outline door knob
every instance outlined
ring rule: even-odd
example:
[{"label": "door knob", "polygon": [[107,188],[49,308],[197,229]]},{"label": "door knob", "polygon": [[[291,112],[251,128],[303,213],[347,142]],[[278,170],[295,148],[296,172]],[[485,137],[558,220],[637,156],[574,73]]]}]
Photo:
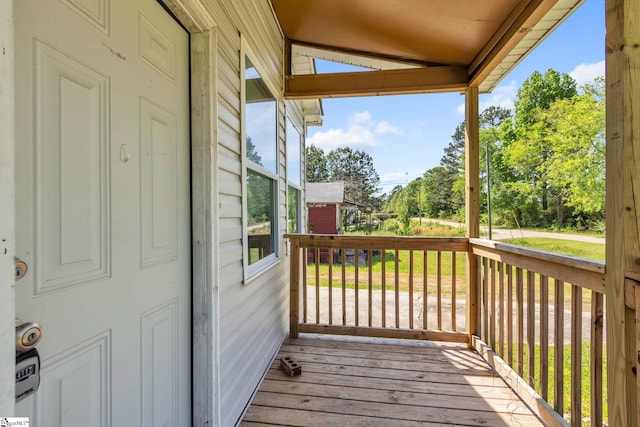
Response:
[{"label": "door knob", "polygon": [[16,353],[22,353],[31,350],[39,343],[42,337],[42,329],[39,324],[32,322],[23,322],[16,318]]},{"label": "door knob", "polygon": [[27,264],[23,261],[16,257],[14,257],[15,273],[15,281],[19,280],[25,276],[27,272],[28,268]]}]

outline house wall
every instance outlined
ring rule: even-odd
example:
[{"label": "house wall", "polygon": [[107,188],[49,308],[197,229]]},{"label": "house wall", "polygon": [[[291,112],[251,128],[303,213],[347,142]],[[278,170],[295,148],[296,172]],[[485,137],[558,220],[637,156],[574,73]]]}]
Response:
[{"label": "house wall", "polygon": [[278,224],[280,237],[286,229],[286,207],[287,197],[285,135],[286,126],[285,105],[282,94],[283,40],[268,1],[209,0],[209,5],[217,17],[218,131],[218,178],[219,286],[220,406],[220,425],[229,426],[237,422],[287,334],[289,297],[288,278],[288,262],[283,238],[278,239],[279,260],[261,273],[245,282],[243,271],[243,206],[241,109],[241,59],[244,54],[241,44],[246,43],[257,60],[265,79],[277,90],[275,94],[280,100],[278,104]]},{"label": "house wall", "polygon": [[15,371],[14,363],[15,351],[15,303],[14,280],[15,227],[14,194],[14,128],[12,124],[14,120],[14,91],[13,86],[14,76],[13,69],[14,65],[13,38],[13,5],[11,1],[0,1],[0,184],[0,302],[0,371],[0,416],[9,416],[13,414],[15,395],[14,391]]},{"label": "house wall", "polygon": [[309,213],[308,212],[310,227],[310,232],[317,234],[338,234],[337,217],[337,206],[334,204],[328,204],[328,205],[321,207],[310,206],[308,209]]}]

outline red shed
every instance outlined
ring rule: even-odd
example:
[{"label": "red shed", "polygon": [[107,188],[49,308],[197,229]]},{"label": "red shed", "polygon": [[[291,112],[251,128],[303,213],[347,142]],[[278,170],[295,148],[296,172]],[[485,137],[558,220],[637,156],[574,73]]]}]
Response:
[{"label": "red shed", "polygon": [[345,203],[344,196],[344,182],[338,181],[339,182],[316,183],[308,183],[306,189],[306,202],[308,210],[309,232],[317,234],[341,234],[342,214],[342,208]]}]

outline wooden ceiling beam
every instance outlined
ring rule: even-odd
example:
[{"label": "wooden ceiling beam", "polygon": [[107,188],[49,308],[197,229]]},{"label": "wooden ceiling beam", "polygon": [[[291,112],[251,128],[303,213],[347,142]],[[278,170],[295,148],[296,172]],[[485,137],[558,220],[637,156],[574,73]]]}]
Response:
[{"label": "wooden ceiling beam", "polygon": [[470,77],[470,85],[473,86],[480,84],[491,72],[517,45],[549,11],[557,2],[557,0],[529,0],[516,7],[508,18],[502,25],[468,67],[467,71]]},{"label": "wooden ceiling beam", "polygon": [[465,67],[449,66],[389,70],[301,75],[291,75],[285,76],[285,99],[309,99],[382,95],[463,91],[468,87],[469,80]]},{"label": "wooden ceiling beam", "polygon": [[377,60],[394,62],[426,67],[427,66],[447,66],[447,64],[430,61],[426,61],[391,55],[388,55],[377,52],[358,50],[329,45],[314,43],[291,39],[286,39],[285,43],[298,46],[311,48],[338,54],[368,58]]}]

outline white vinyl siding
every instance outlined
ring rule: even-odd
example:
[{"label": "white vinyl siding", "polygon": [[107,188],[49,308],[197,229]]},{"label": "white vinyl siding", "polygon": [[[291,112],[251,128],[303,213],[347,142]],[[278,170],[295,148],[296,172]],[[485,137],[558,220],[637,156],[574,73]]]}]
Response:
[{"label": "white vinyl siding", "polygon": [[[252,279],[248,286],[243,283],[243,262],[245,251],[243,247],[242,206],[243,181],[241,125],[242,85],[241,55],[243,38],[254,54],[253,60],[259,64],[277,99],[277,130],[278,188],[277,225],[280,235],[286,226],[286,198],[284,136],[284,103],[282,96],[283,41],[268,2],[253,0],[242,1],[225,0],[210,3],[219,18],[217,67],[218,79],[218,170],[219,248],[219,289],[220,397],[221,425],[232,426],[238,421],[286,335],[288,327],[288,264],[281,261]],[[276,240],[282,247],[282,238]],[[282,248],[277,249],[283,254]]]}]

